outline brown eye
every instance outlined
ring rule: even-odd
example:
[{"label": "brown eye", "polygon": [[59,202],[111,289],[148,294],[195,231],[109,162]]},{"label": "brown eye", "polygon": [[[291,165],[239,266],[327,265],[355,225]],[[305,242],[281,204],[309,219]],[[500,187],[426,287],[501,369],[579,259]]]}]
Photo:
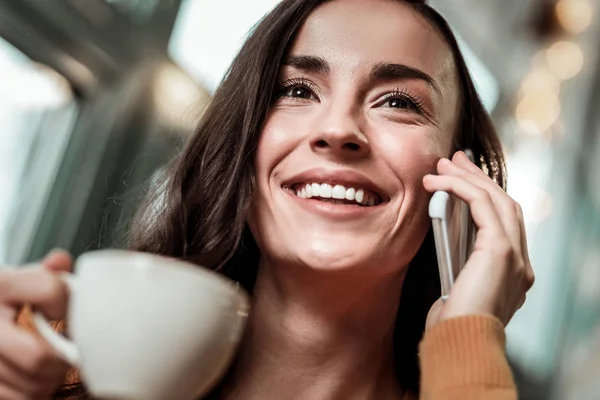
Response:
[{"label": "brown eye", "polygon": [[310,99],[312,96],[311,90],[305,87],[297,86],[293,86],[295,87],[288,88],[284,91],[283,95],[288,97],[304,99]]},{"label": "brown eye", "polygon": [[395,109],[405,111],[414,112],[420,114],[423,112],[422,102],[419,98],[400,89],[387,95],[379,103],[381,107]]},{"label": "brown eye", "polygon": [[410,109],[414,108],[412,104],[411,104],[406,100],[397,98],[393,98],[388,100],[388,107],[392,108],[409,109]]},{"label": "brown eye", "polygon": [[303,78],[295,78],[286,81],[279,84],[276,93],[276,99],[310,100],[318,100],[317,92],[318,90],[315,84],[310,81]]}]

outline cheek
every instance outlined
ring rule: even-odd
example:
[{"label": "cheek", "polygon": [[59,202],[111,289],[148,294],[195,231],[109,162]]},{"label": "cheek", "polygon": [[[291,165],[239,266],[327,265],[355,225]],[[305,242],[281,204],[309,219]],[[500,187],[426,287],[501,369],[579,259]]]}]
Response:
[{"label": "cheek", "polygon": [[260,135],[255,156],[255,171],[256,189],[248,221],[252,230],[258,229],[257,225],[260,220],[264,220],[272,206],[269,202],[271,198],[270,193],[271,189],[270,184],[270,180],[277,177],[280,173],[280,171],[285,169],[286,162],[286,158],[298,145],[302,138],[300,133],[302,132],[301,128],[295,120],[291,118],[287,118],[281,113],[271,111],[267,116],[266,120]]},{"label": "cheek", "polygon": [[271,111],[268,115],[260,136],[255,159],[256,173],[257,180],[259,185],[265,182],[260,182],[270,176],[272,171],[295,148],[302,139],[302,128],[298,123],[298,118],[287,118],[281,113]]},{"label": "cheek", "polygon": [[378,146],[388,163],[395,173],[403,182],[405,186],[416,184],[421,187],[421,180],[424,175],[436,172],[436,164],[439,158],[447,156],[450,146],[450,138],[443,135],[439,132],[424,127],[416,126],[399,129],[394,132],[380,136]]}]

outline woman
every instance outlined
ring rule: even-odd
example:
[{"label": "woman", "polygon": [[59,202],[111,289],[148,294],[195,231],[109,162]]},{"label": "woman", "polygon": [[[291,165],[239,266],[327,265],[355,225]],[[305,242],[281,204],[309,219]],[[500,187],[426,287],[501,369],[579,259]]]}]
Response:
[{"label": "woman", "polygon": [[[253,311],[236,361],[211,398],[226,399],[474,399],[516,399],[516,391],[504,353],[504,327],[523,302],[533,280],[520,207],[504,193],[503,159],[497,135],[477,95],[455,39],[444,19],[422,1],[287,0],[260,22],[238,55],[185,151],[176,161],[163,189],[141,215],[133,236],[133,249],[186,259],[218,271],[240,282],[253,296]],[[56,318],[64,317],[65,290],[51,272],[25,271],[0,276],[2,284],[14,288],[1,301],[7,316],[0,323],[10,345],[0,346],[0,398],[46,398],[64,367],[39,339],[15,328],[10,320],[17,305],[30,302]],[[445,189],[470,204],[478,232],[474,251],[446,302],[437,301],[440,291],[427,209],[430,194]],[[69,268],[70,262],[65,254],[53,254],[45,261],[48,271]],[[473,149],[480,168],[468,161],[461,148]]]}]

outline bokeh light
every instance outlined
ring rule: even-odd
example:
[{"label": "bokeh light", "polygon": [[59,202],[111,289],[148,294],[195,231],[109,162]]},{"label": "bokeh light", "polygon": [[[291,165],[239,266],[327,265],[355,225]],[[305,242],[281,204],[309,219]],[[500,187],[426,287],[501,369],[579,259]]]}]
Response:
[{"label": "bokeh light", "polygon": [[589,0],[560,0],[556,5],[556,13],[558,21],[564,29],[573,34],[579,34],[589,27],[593,19],[593,9]]},{"label": "bokeh light", "polygon": [[518,104],[516,111],[516,117],[520,127],[527,133],[533,135],[539,135],[547,131],[558,118],[560,114],[561,105],[558,96],[542,92],[532,92],[524,96]]},{"label": "bokeh light", "polygon": [[543,93],[552,96],[558,96],[560,92],[560,81],[552,74],[541,68],[533,68],[523,80],[519,93],[520,99],[532,93]]},{"label": "bokeh light", "polygon": [[549,71],[559,79],[564,80],[570,79],[577,75],[582,70],[584,63],[584,56],[580,47],[576,43],[565,41],[560,41],[553,44],[546,52],[546,59]]},{"label": "bokeh light", "polygon": [[166,65],[159,70],[156,76],[154,84],[154,100],[160,117],[172,124],[187,129],[193,127],[199,116],[200,112],[200,107],[208,101],[209,95],[201,90],[193,79],[179,69],[171,65]]}]

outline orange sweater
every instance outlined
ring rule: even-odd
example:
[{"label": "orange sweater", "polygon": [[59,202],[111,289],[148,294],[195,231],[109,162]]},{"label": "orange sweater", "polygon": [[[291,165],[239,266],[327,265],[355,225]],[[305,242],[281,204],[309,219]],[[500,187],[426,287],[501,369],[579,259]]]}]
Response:
[{"label": "orange sweater", "polygon": [[503,323],[491,316],[475,315],[446,320],[427,331],[420,345],[421,383],[420,400],[517,400],[517,391],[505,353],[505,336]]},{"label": "orange sweater", "polygon": [[[420,400],[516,400],[518,396],[510,368],[505,355],[505,336],[503,324],[494,317],[481,315],[456,318],[444,321],[427,331],[420,345],[419,353],[421,368],[421,389]],[[30,311],[26,309],[19,317],[19,324],[32,331]],[[67,374],[66,383],[71,384],[81,381],[77,372],[73,370]],[[403,400],[417,400],[416,396],[407,395]],[[62,330],[63,324],[58,324],[55,329]]]}]

